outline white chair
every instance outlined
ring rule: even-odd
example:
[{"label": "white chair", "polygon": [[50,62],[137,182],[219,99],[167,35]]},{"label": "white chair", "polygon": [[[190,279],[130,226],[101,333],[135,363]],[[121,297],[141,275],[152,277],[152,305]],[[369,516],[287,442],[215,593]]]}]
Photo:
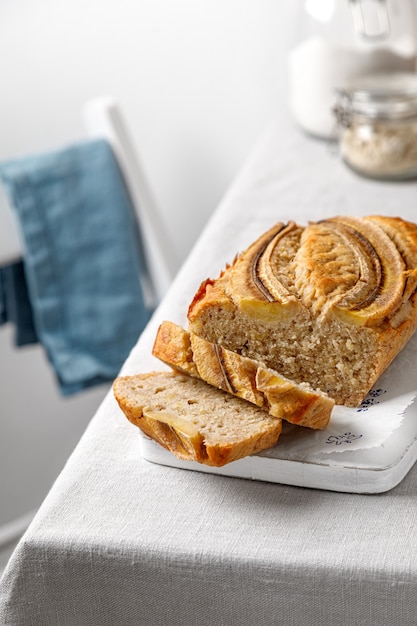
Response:
[{"label": "white chair", "polygon": [[102,97],[87,102],[84,108],[84,123],[88,133],[92,137],[104,137],[112,147],[122,173],[131,198],[132,203],[135,208],[142,235],[144,250],[150,274],[151,283],[157,302],[161,300],[171,283],[178,265],[170,237],[163,222],[160,217],[148,183],[142,167],[136,154],[120,109],[114,99],[110,97]]},{"label": "white chair", "polygon": [[[178,265],[171,240],[164,224],[159,215],[148,183],[132,143],[120,109],[112,97],[102,97],[86,102],[83,111],[83,119],[87,134],[92,138],[102,137],[108,141],[111,146],[118,163],[137,216],[144,248],[144,252],[149,274],[149,281],[143,285],[147,302],[154,306],[162,299],[171,283]],[[10,207],[4,190],[0,185],[0,266],[22,258],[22,247],[17,220]]]}]

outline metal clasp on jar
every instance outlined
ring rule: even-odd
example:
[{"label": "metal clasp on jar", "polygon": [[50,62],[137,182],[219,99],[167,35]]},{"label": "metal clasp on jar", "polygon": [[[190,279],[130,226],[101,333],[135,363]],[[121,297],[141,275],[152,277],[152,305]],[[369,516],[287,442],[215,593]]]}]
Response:
[{"label": "metal clasp on jar", "polygon": [[338,127],[344,129],[349,128],[352,122],[353,110],[352,101],[350,97],[346,92],[341,90],[339,93],[339,98],[337,102],[333,108],[333,113],[335,117]]}]

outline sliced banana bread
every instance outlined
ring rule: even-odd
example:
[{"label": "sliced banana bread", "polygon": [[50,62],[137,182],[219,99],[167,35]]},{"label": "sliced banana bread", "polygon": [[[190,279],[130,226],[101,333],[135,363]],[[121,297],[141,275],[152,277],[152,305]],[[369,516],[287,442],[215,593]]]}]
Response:
[{"label": "sliced banana bread", "polygon": [[324,429],[329,422],[334,401],[325,394],[314,390],[306,383],[296,384],[272,370],[263,367],[256,361],[239,355],[189,333],[181,327],[169,321],[163,321],[158,330],[153,349],[153,355],[172,367],[190,375],[201,378],[213,386],[233,394],[267,410],[272,416],[281,418],[291,423],[316,429]]},{"label": "sliced banana bread", "polygon": [[117,378],[113,385],[114,395],[120,407],[128,419],[146,434],[182,460],[190,460],[212,466],[220,466],[271,447],[276,444],[282,429],[282,421],[269,415],[263,410],[212,386],[199,379],[177,373],[164,371]]}]

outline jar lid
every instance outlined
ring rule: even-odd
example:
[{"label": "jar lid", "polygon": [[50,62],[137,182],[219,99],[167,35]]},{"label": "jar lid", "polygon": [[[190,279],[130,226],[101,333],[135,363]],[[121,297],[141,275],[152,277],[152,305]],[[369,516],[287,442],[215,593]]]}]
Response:
[{"label": "jar lid", "polygon": [[390,74],[376,74],[364,76],[353,79],[345,85],[336,89],[341,100],[339,104],[349,113],[355,115],[361,115],[375,119],[396,119],[411,116],[417,114],[417,74],[411,73],[392,73]]}]

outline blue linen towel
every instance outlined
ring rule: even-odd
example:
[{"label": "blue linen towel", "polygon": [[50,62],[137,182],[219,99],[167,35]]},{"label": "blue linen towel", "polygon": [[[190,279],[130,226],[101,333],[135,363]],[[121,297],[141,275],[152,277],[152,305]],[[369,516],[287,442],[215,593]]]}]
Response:
[{"label": "blue linen towel", "polygon": [[56,374],[63,395],[69,395],[91,386],[113,380],[147,322],[151,313],[146,307],[141,285],[141,277],[146,271],[140,243],[140,234],[127,191],[110,145],[101,139],[81,143],[48,153],[11,161],[0,166],[0,174],[12,205],[17,212],[25,245],[24,258],[25,272],[37,333]]}]

